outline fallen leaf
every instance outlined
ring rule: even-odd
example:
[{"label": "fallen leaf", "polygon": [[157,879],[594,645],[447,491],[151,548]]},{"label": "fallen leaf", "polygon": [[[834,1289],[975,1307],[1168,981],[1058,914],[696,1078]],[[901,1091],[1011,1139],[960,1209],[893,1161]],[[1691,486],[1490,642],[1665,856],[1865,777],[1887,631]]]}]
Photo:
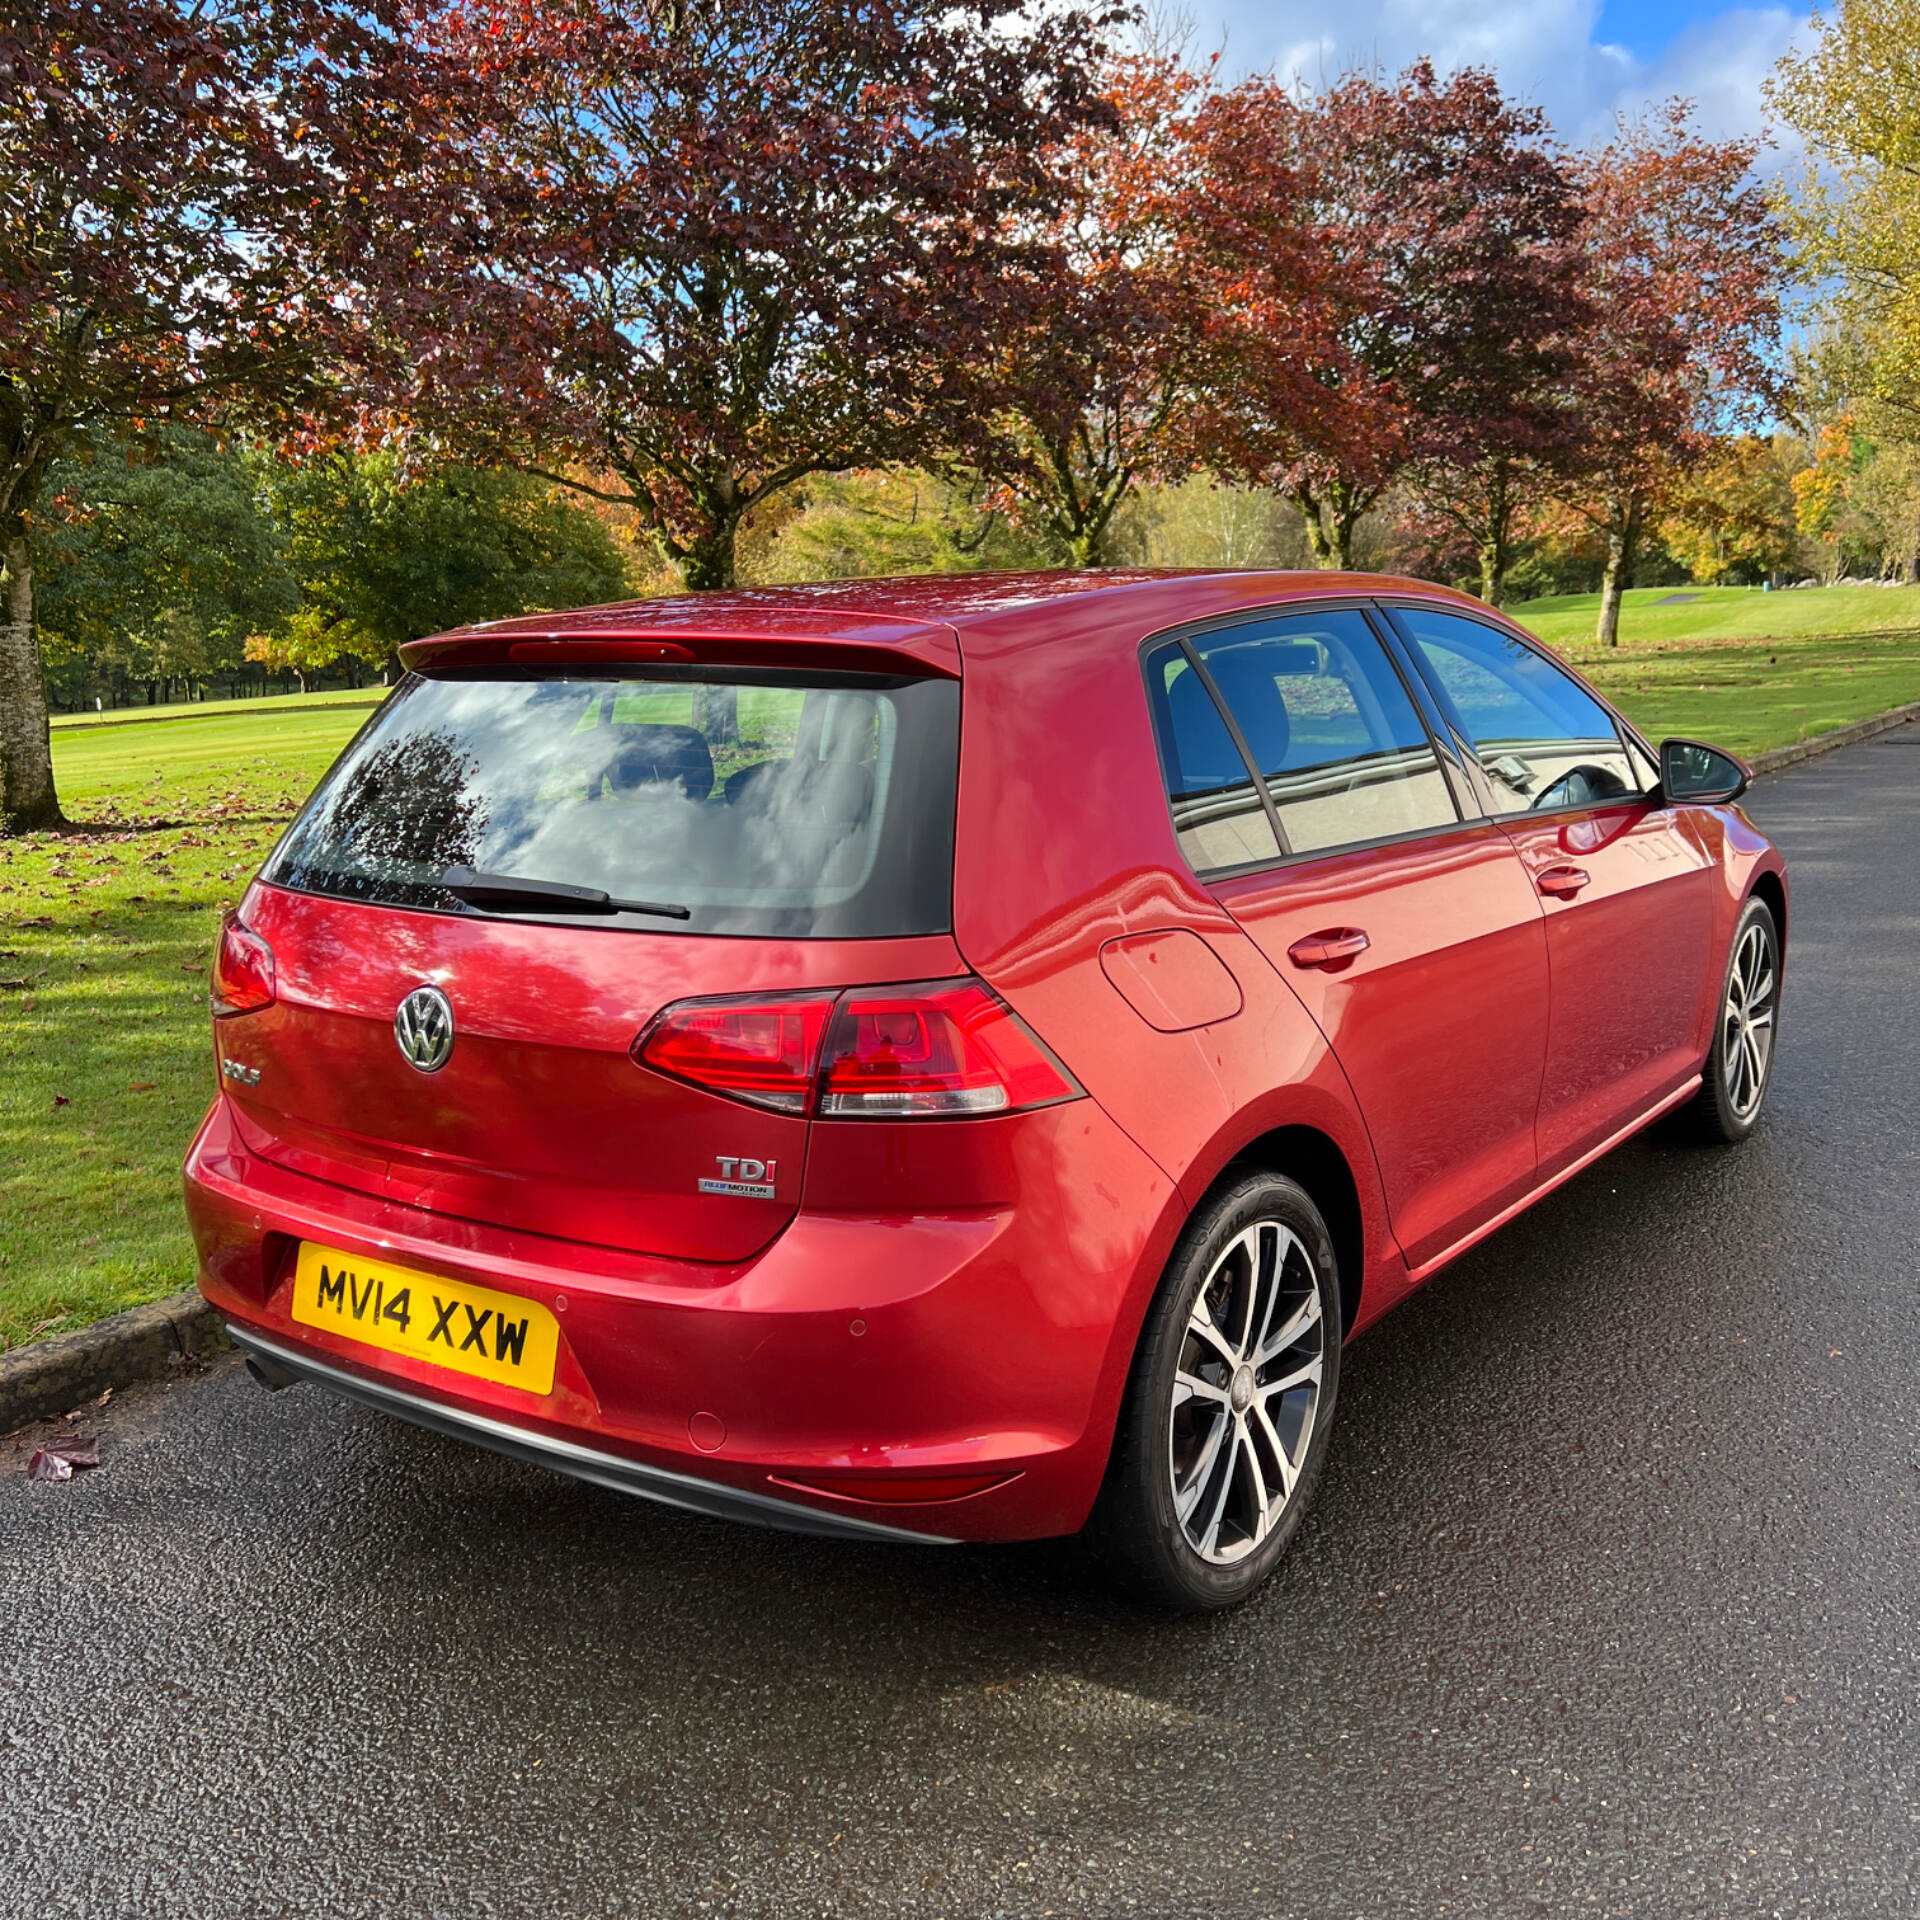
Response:
[{"label": "fallen leaf", "polygon": [[75,1469],[97,1468],[100,1464],[99,1439],[75,1434],[55,1436],[42,1444],[29,1459],[28,1476],[30,1480],[61,1481],[71,1478]]},{"label": "fallen leaf", "polygon": [[142,1092],[155,1090],[158,1083],[144,1082],[129,1083],[129,1092]]},{"label": "fallen leaf", "polygon": [[54,1107],[58,1108],[67,1106],[71,1104],[70,1099],[66,1096],[62,1096],[57,1094],[53,1096]]}]

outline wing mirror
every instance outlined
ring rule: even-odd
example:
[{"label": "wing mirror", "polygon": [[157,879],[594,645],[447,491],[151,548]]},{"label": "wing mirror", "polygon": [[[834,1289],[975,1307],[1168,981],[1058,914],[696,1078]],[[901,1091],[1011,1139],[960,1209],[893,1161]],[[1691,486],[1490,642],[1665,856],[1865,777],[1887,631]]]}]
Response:
[{"label": "wing mirror", "polygon": [[1739,798],[1750,786],[1750,769],[1735,756],[1701,742],[1671,737],[1660,744],[1661,793],[1669,803],[1723,804]]}]

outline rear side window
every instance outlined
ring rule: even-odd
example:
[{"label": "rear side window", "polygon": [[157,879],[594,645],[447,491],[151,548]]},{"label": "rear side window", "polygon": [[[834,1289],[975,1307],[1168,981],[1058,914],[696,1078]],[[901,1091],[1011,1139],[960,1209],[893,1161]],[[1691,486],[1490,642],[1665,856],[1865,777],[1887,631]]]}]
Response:
[{"label": "rear side window", "polygon": [[1567,673],[1516,639],[1479,621],[1426,608],[1402,607],[1394,611],[1490,780],[1497,814],[1600,803],[1639,791],[1641,776],[1608,712]]},{"label": "rear side window", "polygon": [[[329,774],[264,871],[273,884],[373,903],[472,913],[444,884],[453,867],[686,910],[683,918],[620,911],[612,923],[669,931],[849,938],[935,933],[949,929],[958,738],[958,684],[943,680],[882,681],[819,673],[687,678],[669,670],[630,675],[530,675],[524,672],[406,680]],[[514,908],[515,917],[562,917],[534,902]]]},{"label": "rear side window", "polygon": [[[1204,685],[1191,688],[1184,715],[1176,701],[1179,673],[1198,658],[1234,721],[1264,783],[1290,853],[1318,852],[1454,823],[1459,815],[1419,713],[1376,634],[1357,610],[1331,610],[1251,622],[1213,631],[1156,653],[1151,666],[1165,689],[1159,708],[1167,740],[1162,759],[1186,767],[1190,740],[1222,759],[1220,741],[1245,778],[1246,766]],[[1272,828],[1266,827],[1263,853],[1237,853],[1232,860],[1216,858],[1219,848],[1183,831],[1182,850],[1202,869],[1273,856]],[[1176,826],[1194,796],[1174,793]]]},{"label": "rear side window", "polygon": [[1196,870],[1207,871],[1275,859],[1281,851],[1258,787],[1206,687],[1183,649],[1175,645],[1155,651],[1148,663],[1162,767],[1181,853]]}]

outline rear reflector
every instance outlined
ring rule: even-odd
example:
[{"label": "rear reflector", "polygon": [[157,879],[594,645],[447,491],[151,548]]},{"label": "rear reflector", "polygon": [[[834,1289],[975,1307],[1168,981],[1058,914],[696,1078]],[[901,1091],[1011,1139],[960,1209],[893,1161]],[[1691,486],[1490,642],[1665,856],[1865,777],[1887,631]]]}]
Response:
[{"label": "rear reflector", "polygon": [[879,1505],[938,1503],[964,1498],[1008,1483],[1019,1475],[1005,1470],[985,1473],[933,1476],[892,1474],[855,1479],[802,1479],[770,1475],[773,1484],[811,1493]]},{"label": "rear reflector", "polygon": [[231,909],[223,917],[210,981],[210,1007],[214,1017],[223,1018],[259,1010],[271,1005],[275,998],[275,964],[272,949],[264,938],[243,926]]},{"label": "rear reflector", "polygon": [[968,1117],[1015,1112],[1079,1097],[1083,1090],[1018,1017],[977,980],[926,981],[882,989],[852,989],[838,996],[767,996],[679,1002],[662,1010],[637,1039],[632,1053],[641,1065],[758,1106],[828,1118]]}]

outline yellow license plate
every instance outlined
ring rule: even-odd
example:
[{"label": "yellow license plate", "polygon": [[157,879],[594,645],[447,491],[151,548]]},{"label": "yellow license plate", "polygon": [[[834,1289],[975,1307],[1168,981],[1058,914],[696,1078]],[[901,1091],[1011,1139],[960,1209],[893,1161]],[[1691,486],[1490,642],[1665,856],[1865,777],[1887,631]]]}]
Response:
[{"label": "yellow license plate", "polygon": [[304,1242],[299,1248],[291,1314],[298,1323],[332,1332],[376,1348],[540,1395],[552,1389],[558,1345],[558,1322],[544,1306],[525,1298]]}]

